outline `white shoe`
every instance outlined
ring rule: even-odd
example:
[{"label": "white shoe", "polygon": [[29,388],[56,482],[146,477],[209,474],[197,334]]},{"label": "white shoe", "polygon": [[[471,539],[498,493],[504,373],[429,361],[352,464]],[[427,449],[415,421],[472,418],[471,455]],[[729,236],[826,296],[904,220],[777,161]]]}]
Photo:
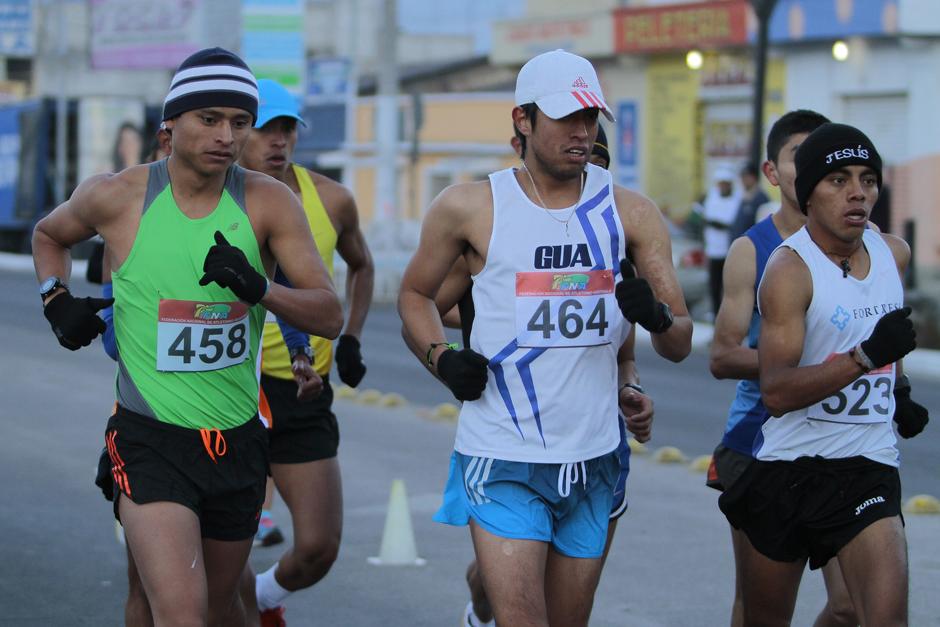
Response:
[{"label": "white shoe", "polygon": [[461,627],[495,627],[495,619],[488,622],[481,621],[474,613],[472,600],[467,605],[464,611]]}]

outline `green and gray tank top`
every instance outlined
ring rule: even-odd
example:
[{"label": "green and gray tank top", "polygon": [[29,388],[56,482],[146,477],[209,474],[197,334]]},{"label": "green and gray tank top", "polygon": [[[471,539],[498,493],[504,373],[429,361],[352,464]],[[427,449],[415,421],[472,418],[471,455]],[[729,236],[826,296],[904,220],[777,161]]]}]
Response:
[{"label": "green and gray tank top", "polygon": [[245,171],[236,165],[229,168],[219,203],[210,214],[197,220],[186,217],[173,198],[166,160],[151,163],[141,223],[129,256],[113,277],[115,332],[118,348],[117,402],[127,409],[171,424],[194,429],[226,429],[238,426],[255,417],[258,404],[257,358],[265,310],[259,305],[250,308],[229,290],[214,283],[200,287],[204,258],[214,242],[214,231],[221,231],[231,244],[240,248],[257,271],[264,274],[259,248],[245,208]]}]

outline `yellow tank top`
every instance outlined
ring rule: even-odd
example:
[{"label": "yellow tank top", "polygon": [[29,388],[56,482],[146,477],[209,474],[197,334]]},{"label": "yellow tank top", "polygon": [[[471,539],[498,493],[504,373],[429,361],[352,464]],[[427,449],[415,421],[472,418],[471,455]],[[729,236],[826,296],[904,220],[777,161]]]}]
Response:
[{"label": "yellow tank top", "polygon": [[[333,261],[338,235],[331,222],[310,175],[305,168],[292,163],[292,168],[300,187],[303,206],[317,247],[330,277],[333,278]],[[273,315],[269,311],[264,327],[262,361],[261,371],[266,375],[287,380],[293,379],[290,359],[285,342]],[[329,373],[332,363],[332,341],[311,335],[311,346],[314,352],[314,368],[321,376]]]}]

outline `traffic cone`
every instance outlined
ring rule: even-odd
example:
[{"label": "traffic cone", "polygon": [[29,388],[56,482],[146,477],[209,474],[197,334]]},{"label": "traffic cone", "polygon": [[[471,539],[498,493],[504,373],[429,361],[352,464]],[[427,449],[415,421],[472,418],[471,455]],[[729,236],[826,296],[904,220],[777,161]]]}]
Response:
[{"label": "traffic cone", "polygon": [[422,566],[427,561],[417,556],[416,545],[404,481],[396,478],[392,483],[387,514],[380,549],[379,556],[367,558],[369,563],[375,565],[392,565],[396,566],[409,565]]}]

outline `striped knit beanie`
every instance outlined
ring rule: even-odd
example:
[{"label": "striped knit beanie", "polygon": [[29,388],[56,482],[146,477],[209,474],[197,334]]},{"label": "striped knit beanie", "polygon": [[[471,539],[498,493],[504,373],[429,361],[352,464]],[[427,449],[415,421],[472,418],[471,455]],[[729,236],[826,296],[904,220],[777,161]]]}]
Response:
[{"label": "striped knit beanie", "polygon": [[256,79],[246,64],[237,55],[218,47],[201,50],[193,54],[181,63],[172,80],[169,92],[165,99],[163,111],[163,121],[171,119],[191,110],[208,107],[232,107],[242,109],[250,113],[253,119],[257,119],[258,105],[258,91]]}]

